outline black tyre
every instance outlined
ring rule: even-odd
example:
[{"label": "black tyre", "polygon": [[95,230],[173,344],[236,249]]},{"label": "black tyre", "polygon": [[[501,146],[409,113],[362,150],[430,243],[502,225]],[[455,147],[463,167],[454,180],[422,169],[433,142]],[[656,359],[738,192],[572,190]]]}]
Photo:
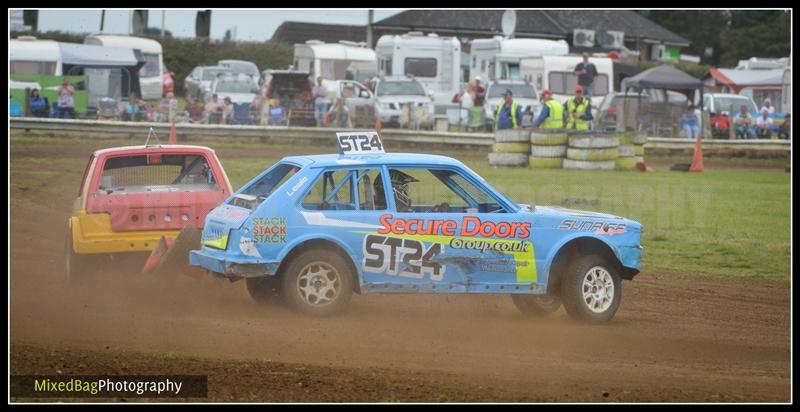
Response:
[{"label": "black tyre", "polygon": [[247,278],[246,281],[247,289],[249,294],[254,301],[259,304],[268,304],[279,300],[281,296],[281,285],[280,278],[276,276],[264,276],[266,277]]},{"label": "black tyre", "polygon": [[354,276],[345,260],[337,254],[325,249],[310,249],[299,254],[292,260],[282,275],[282,294],[286,302],[293,308],[307,314],[319,316],[326,316],[334,314],[344,309],[351,298],[354,286]]},{"label": "black tyre", "polygon": [[72,237],[71,231],[68,230],[66,235],[65,248],[65,265],[66,275],[69,281],[76,282],[83,278],[91,268],[93,259],[91,255],[82,254],[78,254],[74,252]]},{"label": "black tyre", "polygon": [[587,255],[580,257],[570,265],[569,269],[565,272],[561,284],[561,299],[568,314],[574,318],[592,323],[603,323],[612,319],[619,307],[621,300],[621,279],[618,266],[609,262],[600,255]]},{"label": "black tyre", "polygon": [[556,296],[544,295],[524,295],[514,294],[511,295],[512,301],[519,311],[526,315],[542,316],[546,316],[555,312],[560,308],[561,304],[560,298]]}]

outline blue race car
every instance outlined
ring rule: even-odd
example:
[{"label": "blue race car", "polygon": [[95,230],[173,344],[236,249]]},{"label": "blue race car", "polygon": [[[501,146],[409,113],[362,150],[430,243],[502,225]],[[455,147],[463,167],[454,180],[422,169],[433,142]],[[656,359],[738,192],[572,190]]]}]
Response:
[{"label": "blue race car", "polygon": [[622,279],[631,279],[640,272],[643,249],[640,243],[642,224],[612,215],[559,208],[516,204],[459,161],[445,156],[417,154],[386,153],[376,132],[337,133],[340,154],[286,157],[251,180],[207,216],[202,237],[202,248],[191,252],[190,264],[203,267],[216,276],[245,281],[252,299],[262,303],[280,297],[297,310],[314,315],[330,315],[344,308],[353,293],[433,293],[510,294],[518,310],[535,316],[553,313],[562,303],[571,316],[592,322],[610,321],[620,306]]}]

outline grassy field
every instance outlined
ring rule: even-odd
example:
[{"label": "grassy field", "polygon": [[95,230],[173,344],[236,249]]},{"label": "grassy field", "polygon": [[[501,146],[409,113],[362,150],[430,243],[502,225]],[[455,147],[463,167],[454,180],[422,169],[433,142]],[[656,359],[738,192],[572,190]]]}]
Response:
[{"label": "grassy field", "polygon": [[[787,280],[790,275],[790,175],[783,170],[784,161],[715,159],[706,162],[706,172],[699,174],[671,172],[664,166],[653,173],[611,171],[533,170],[525,168],[494,168],[488,165],[484,152],[448,150],[434,152],[458,158],[517,202],[545,205],[559,205],[616,214],[643,222],[644,266],[646,272],[675,272],[700,275],[759,277]],[[76,191],[87,157],[93,149],[142,143],[126,139],[74,138],[66,140],[43,136],[34,137],[15,131],[11,135],[11,207],[47,207],[32,203],[29,195],[39,182],[56,182],[37,191]],[[285,154],[333,153],[333,147],[302,145],[271,145],[229,141],[203,143],[217,150],[232,183],[236,189]],[[66,155],[42,158],[36,155],[37,150],[56,150],[60,147],[70,147]],[[425,152],[422,148],[408,151]]]}]

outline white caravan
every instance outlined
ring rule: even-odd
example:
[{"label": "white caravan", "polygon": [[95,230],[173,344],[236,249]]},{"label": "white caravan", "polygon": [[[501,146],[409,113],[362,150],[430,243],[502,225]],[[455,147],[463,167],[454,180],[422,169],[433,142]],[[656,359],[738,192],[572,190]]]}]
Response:
[{"label": "white caravan", "polygon": [[440,37],[432,33],[425,36],[420,32],[412,32],[402,35],[383,35],[378,41],[375,49],[378,59],[378,76],[401,76],[412,77],[419,81],[427,90],[428,94],[433,96],[436,107],[443,107],[451,104],[452,97],[461,89],[460,72],[460,58],[461,48],[458,39],[454,37]]},{"label": "white caravan", "polygon": [[[577,83],[577,77],[574,73],[576,65],[582,62],[582,57],[575,55],[567,56],[546,56],[523,58],[520,62],[520,71],[523,78],[534,84],[537,90],[551,89],[553,97],[562,103],[574,94],[575,87]],[[598,76],[595,80],[593,95],[591,99],[593,110],[597,109],[604,98],[609,92],[613,92],[613,61],[607,57],[597,57],[591,56],[588,61],[597,67]]]},{"label": "white caravan", "polygon": [[58,42],[50,40],[38,40],[34,37],[30,36],[21,36],[16,39],[9,40],[9,64],[10,74],[32,74],[62,76],[62,65],[61,52]]},{"label": "white caravan", "polygon": [[327,88],[332,99],[335,95],[336,85],[335,80],[347,80],[349,70],[356,66],[364,68],[377,67],[376,52],[367,47],[366,43],[358,43],[347,41],[341,41],[337,43],[327,43],[317,40],[310,40],[302,44],[294,44],[294,69],[304,72],[308,72],[316,85],[316,79],[320,76],[324,78],[323,83]]},{"label": "white caravan", "polygon": [[569,50],[567,42],[563,40],[551,40],[524,38],[511,39],[496,36],[490,39],[474,39],[471,44],[470,67],[470,81],[479,75],[484,81],[505,80],[521,80],[520,60],[527,57],[568,55]]},{"label": "white caravan", "polygon": [[165,70],[163,60],[163,50],[161,45],[157,41],[144,38],[122,35],[93,34],[86,37],[83,44],[122,48],[137,49],[141,51],[145,64],[139,71],[139,75],[141,91],[141,98],[146,99],[157,99],[162,97],[163,93],[163,74]]}]

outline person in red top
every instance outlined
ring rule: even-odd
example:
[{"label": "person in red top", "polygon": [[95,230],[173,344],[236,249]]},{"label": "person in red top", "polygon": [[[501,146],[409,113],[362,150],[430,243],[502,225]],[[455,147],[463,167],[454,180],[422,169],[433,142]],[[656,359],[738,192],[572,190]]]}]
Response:
[{"label": "person in red top", "polygon": [[473,105],[476,107],[483,107],[485,101],[486,93],[486,89],[481,83],[481,79],[479,76],[474,79],[474,86],[469,91],[473,96]]},{"label": "person in red top", "polygon": [[729,121],[728,117],[722,114],[721,108],[717,107],[715,114],[711,119],[712,133],[714,136],[721,137],[729,137]]}]

